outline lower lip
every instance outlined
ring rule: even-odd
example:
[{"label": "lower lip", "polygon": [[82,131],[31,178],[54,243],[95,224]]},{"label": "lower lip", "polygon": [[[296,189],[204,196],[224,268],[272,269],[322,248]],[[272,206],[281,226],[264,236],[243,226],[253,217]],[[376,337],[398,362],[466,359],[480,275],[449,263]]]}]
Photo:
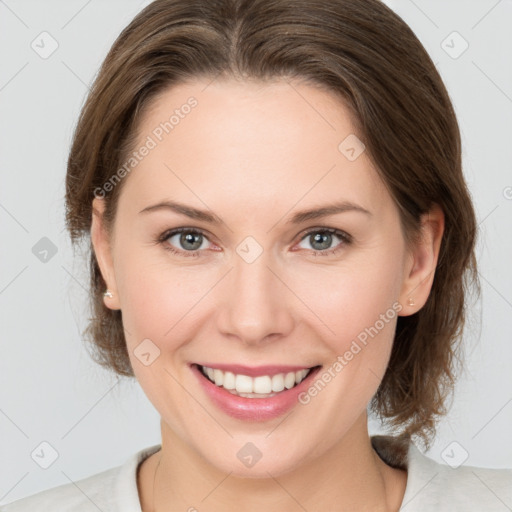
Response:
[{"label": "lower lip", "polygon": [[298,403],[298,395],[309,387],[311,381],[314,376],[320,369],[320,367],[314,368],[301,383],[291,389],[282,391],[271,397],[267,398],[247,398],[238,396],[231,393],[222,387],[217,386],[204,376],[201,369],[197,365],[193,364],[191,368],[199,380],[200,384],[206,393],[215,405],[225,413],[237,419],[248,421],[267,421],[278,417],[284,414]]}]

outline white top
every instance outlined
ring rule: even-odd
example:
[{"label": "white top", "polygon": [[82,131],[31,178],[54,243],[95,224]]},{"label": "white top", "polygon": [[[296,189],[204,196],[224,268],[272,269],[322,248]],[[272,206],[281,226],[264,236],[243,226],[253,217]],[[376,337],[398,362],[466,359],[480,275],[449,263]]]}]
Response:
[{"label": "white top", "polygon": [[[411,512],[454,512],[458,511],[501,512],[512,509],[512,469],[493,469],[468,466],[460,466],[456,468],[439,463],[422,454],[412,442],[400,440],[395,437],[378,435],[371,437],[372,444],[381,458],[391,466],[407,469],[408,473],[406,489],[400,511]],[[161,448],[159,444],[141,450],[134,454],[122,465],[93,475],[73,483],[69,483],[40,492],[0,507],[0,512],[138,512],[142,512],[139,499],[137,484],[137,468],[142,461]]]}]

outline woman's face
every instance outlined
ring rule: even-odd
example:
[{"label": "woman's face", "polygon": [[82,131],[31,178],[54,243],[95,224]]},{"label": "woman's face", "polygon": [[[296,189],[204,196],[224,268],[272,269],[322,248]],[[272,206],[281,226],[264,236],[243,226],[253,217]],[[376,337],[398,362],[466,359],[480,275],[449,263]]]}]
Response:
[{"label": "woman's face", "polygon": [[[359,141],[347,110],[333,95],[309,85],[280,82],[267,83],[197,82],[176,86],[161,94],[141,120],[136,154],[120,195],[111,247],[107,245],[100,218],[94,215],[93,238],[102,273],[114,297],[105,301],[108,308],[121,309],[130,359],[137,379],[162,418],[163,445],[172,438],[213,466],[242,476],[278,475],[335,449],[353,428],[363,428],[367,405],[380,384],[390,356],[397,316],[415,313],[428,297],[437,252],[428,245],[406,252],[397,209]],[[209,375],[217,384],[210,382],[200,367],[218,369]],[[260,397],[235,396],[237,392],[257,391]],[[103,200],[95,199],[94,208],[101,213]],[[408,297],[414,297],[415,307],[407,306]],[[314,368],[298,386],[305,370]]]}]

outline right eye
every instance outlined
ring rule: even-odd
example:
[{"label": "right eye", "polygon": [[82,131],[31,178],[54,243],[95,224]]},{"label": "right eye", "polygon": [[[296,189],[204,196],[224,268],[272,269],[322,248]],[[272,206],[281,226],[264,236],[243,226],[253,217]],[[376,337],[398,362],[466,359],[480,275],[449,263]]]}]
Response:
[{"label": "right eye", "polygon": [[196,229],[186,228],[178,228],[164,232],[158,239],[165,249],[171,252],[185,257],[194,256],[199,256],[201,251],[202,251],[208,247],[203,245],[208,240],[203,232]]}]

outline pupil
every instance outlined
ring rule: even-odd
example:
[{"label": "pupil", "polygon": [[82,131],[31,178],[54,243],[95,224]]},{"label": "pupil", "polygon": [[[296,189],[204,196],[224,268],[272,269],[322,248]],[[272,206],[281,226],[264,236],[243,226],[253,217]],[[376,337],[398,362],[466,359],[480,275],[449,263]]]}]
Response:
[{"label": "pupil", "polygon": [[332,235],[329,233],[317,233],[313,235],[313,240],[312,245],[315,249],[315,244],[318,243],[316,242],[320,243],[320,247],[316,247],[316,248],[320,250],[329,248],[331,241]]},{"label": "pupil", "polygon": [[[198,232],[197,234],[191,233],[183,233],[180,238],[180,242],[181,242],[183,247],[192,250],[197,250],[201,245],[201,241],[197,242],[197,240],[196,240],[194,245],[194,240],[195,238],[199,238],[201,236]],[[187,246],[187,244],[192,244],[193,246],[194,247]]]}]

